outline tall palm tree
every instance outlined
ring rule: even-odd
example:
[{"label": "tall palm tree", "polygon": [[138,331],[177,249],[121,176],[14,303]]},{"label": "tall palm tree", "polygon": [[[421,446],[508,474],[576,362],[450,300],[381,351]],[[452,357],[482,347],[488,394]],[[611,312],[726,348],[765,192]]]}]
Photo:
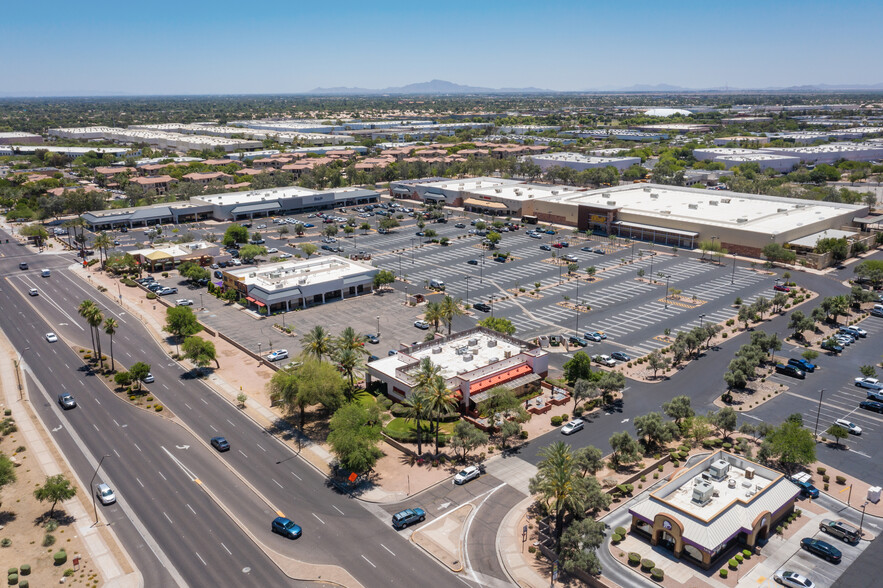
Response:
[{"label": "tall palm tree", "polygon": [[441,303],[444,323],[447,325],[448,335],[450,335],[452,330],[452,322],[455,317],[466,315],[462,306],[462,302],[460,299],[456,299],[446,294]]},{"label": "tall palm tree", "polygon": [[117,331],[118,325],[117,321],[112,317],[106,319],[104,323],[104,330],[106,334],[110,336],[110,352],[112,364],[111,371],[115,371],[114,355],[113,350],[113,337]]},{"label": "tall palm tree", "polygon": [[[94,301],[90,300],[83,300],[80,304],[78,308],[78,314],[88,321],[88,317],[92,312],[95,307]],[[90,335],[92,340],[92,344],[93,354],[97,354],[95,342],[95,338],[94,331],[91,327],[91,322],[90,325]]]},{"label": "tall palm tree", "polygon": [[100,337],[100,328],[104,320],[104,316],[100,309],[97,305],[93,305],[84,318],[85,318],[91,329],[95,331],[96,356],[102,369],[103,369],[103,358]]},{"label": "tall palm tree", "polygon": [[543,459],[538,465],[538,471],[536,476],[530,480],[529,489],[532,494],[541,494],[551,506],[555,514],[555,526],[556,548],[560,542],[564,513],[569,509],[573,512],[583,512],[584,481],[577,462],[570,446],[563,442],[558,441],[540,451],[540,455]]},{"label": "tall palm tree", "polygon": [[435,331],[438,331],[439,323],[444,319],[444,315],[441,303],[437,302],[427,302],[426,308],[424,317],[426,321],[432,324]]},{"label": "tall palm tree", "polygon": [[418,456],[422,455],[422,440],[423,434],[421,422],[429,413],[428,398],[424,392],[417,390],[412,390],[412,393],[401,403],[406,407],[405,418],[410,421],[414,421],[417,437],[417,450]]},{"label": "tall palm tree", "polygon": [[310,330],[303,338],[303,349],[302,354],[308,357],[311,356],[318,360],[322,360],[323,357],[330,357],[333,348],[331,337],[324,327],[317,325]]},{"label": "tall palm tree", "polygon": [[441,366],[433,363],[429,357],[423,357],[420,362],[418,371],[412,376],[415,382],[412,388],[418,390],[426,390],[429,386],[429,384],[433,378],[441,372]]},{"label": "tall palm tree", "polygon": [[104,261],[107,257],[107,249],[113,246],[113,240],[108,236],[106,232],[102,231],[95,238],[92,245],[99,251],[99,259],[103,269],[104,265]]},{"label": "tall palm tree", "polygon": [[334,355],[335,362],[338,367],[349,378],[351,390],[354,386],[355,371],[362,365],[362,356],[356,349],[348,348],[338,348]]},{"label": "tall palm tree", "polygon": [[365,346],[367,340],[365,336],[357,333],[352,327],[346,327],[334,340],[333,345],[337,351],[352,350],[359,356],[370,354]]},{"label": "tall palm tree", "polygon": [[440,422],[441,418],[451,413],[453,408],[457,404],[457,400],[447,387],[444,377],[437,373],[428,383],[425,389],[421,390],[427,397],[427,404],[430,415],[434,418],[435,424],[435,454],[438,455],[439,451]]}]

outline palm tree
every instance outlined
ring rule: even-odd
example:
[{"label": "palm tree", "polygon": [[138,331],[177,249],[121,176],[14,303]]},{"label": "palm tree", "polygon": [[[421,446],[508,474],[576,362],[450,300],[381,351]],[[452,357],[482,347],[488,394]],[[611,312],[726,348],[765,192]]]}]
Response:
[{"label": "palm tree", "polygon": [[435,454],[438,455],[439,451],[439,444],[440,422],[441,418],[451,413],[453,408],[457,404],[457,400],[447,387],[444,377],[437,373],[428,383],[425,389],[420,391],[426,394],[430,414],[434,417],[435,425]]},{"label": "palm tree", "polygon": [[107,318],[104,323],[104,330],[106,334],[110,336],[110,352],[112,363],[111,372],[115,371],[114,355],[113,350],[113,337],[117,330],[118,326],[117,321],[113,318]]},{"label": "palm tree", "polygon": [[417,439],[417,452],[418,456],[422,455],[422,432],[421,420],[427,416],[429,411],[428,405],[429,401],[425,393],[418,390],[412,390],[412,392],[402,403],[406,408],[405,418],[415,423]]},{"label": "palm tree", "polygon": [[306,356],[311,356],[320,361],[324,357],[329,357],[332,352],[332,341],[330,336],[323,326],[317,325],[310,330],[303,338],[303,354]]},{"label": "palm tree", "polygon": [[426,321],[432,324],[435,331],[438,331],[439,324],[444,318],[444,314],[441,303],[437,302],[427,302],[424,318]]},{"label": "palm tree", "polygon": [[[101,261],[103,253],[103,259],[106,260],[107,256],[107,249],[113,246],[113,242],[106,232],[102,231],[94,239],[93,245],[99,252],[99,258]],[[104,266],[104,261],[102,261],[102,269]]]},{"label": "palm tree", "polygon": [[543,459],[538,466],[538,471],[536,476],[530,480],[529,487],[531,494],[541,494],[551,506],[555,514],[555,527],[556,547],[560,541],[565,511],[569,509],[573,512],[583,512],[583,506],[582,502],[584,481],[570,446],[563,442],[558,441],[540,451],[540,455]]},{"label": "palm tree", "polygon": [[351,390],[354,386],[354,380],[355,372],[362,364],[362,356],[356,349],[348,348],[339,348],[335,353],[335,362],[337,365],[349,379]]},{"label": "palm tree", "polygon": [[[83,300],[80,304],[78,308],[78,314],[88,321],[88,317],[92,312],[95,307],[94,301],[90,300]],[[92,344],[93,354],[97,354],[96,350],[94,330],[90,328],[90,333],[92,340]]]},{"label": "palm tree", "polygon": [[100,309],[97,305],[93,305],[84,317],[92,330],[95,332],[95,341],[97,349],[96,356],[102,369],[103,369],[103,358],[99,330],[104,319],[104,316]]},{"label": "palm tree", "polygon": [[450,296],[446,295],[441,302],[444,323],[447,325],[448,335],[450,335],[452,330],[452,322],[455,317],[465,315],[465,312],[462,306],[462,301],[459,299],[455,299]]},{"label": "palm tree", "polygon": [[357,355],[370,355],[365,346],[366,340],[365,336],[357,333],[352,327],[346,327],[334,341],[333,345],[337,351],[350,350],[356,352]]}]

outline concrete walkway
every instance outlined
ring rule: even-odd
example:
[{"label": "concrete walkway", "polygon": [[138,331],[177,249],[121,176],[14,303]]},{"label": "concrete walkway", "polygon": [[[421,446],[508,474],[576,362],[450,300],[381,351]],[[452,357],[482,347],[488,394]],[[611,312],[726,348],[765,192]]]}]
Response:
[{"label": "concrete walkway", "polygon": [[[134,565],[129,561],[122,565],[101,531],[106,532],[118,551],[124,553],[121,545],[111,528],[105,524],[95,525],[81,501],[82,496],[90,497],[91,491],[79,492],[76,497],[62,503],[65,511],[74,518],[76,532],[82,539],[91,560],[100,572],[105,581],[104,585],[124,588],[143,587],[143,579],[139,571],[126,573],[125,569],[134,569]],[[16,354],[14,349],[4,334],[0,333],[0,387],[4,392],[5,405],[12,410],[12,416],[29,450],[29,454],[35,458],[40,469],[46,476],[65,474],[73,470],[68,463],[66,469],[57,461],[54,453],[46,443],[35,423],[27,399],[20,396],[14,361]],[[58,456],[64,459],[62,450],[56,446]]]}]

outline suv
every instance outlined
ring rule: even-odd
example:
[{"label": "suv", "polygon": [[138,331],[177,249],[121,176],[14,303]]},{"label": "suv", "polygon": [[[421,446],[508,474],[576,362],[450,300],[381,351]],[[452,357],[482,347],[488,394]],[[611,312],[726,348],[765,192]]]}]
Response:
[{"label": "suv", "polygon": [[610,356],[606,355],[596,355],[592,358],[593,362],[609,367],[614,367],[617,363]]},{"label": "suv", "polygon": [[800,370],[811,373],[813,373],[817,366],[814,364],[804,359],[788,358],[787,364],[795,367]]},{"label": "suv", "polygon": [[491,312],[491,306],[485,303],[476,303],[472,305],[474,309],[477,310],[484,312]]},{"label": "suv", "polygon": [[807,474],[799,474],[790,478],[791,482],[798,486],[801,492],[801,495],[809,497],[813,499],[819,497],[819,490],[811,483],[810,478]]},{"label": "suv", "polygon": [[848,543],[852,543],[857,542],[860,538],[858,529],[844,522],[831,520],[827,519],[823,519],[819,526],[820,531],[823,531]]},{"label": "suv", "polygon": [[27,270],[29,267],[27,262],[20,262],[19,265],[19,269],[22,270]]},{"label": "suv", "polygon": [[397,529],[402,529],[415,523],[425,521],[425,511],[420,508],[414,508],[412,509],[405,509],[393,515],[392,522],[393,527]]},{"label": "suv", "polygon": [[575,419],[565,424],[561,429],[562,434],[569,435],[583,429],[585,422],[581,419]]},{"label": "suv", "polygon": [[805,379],[805,372],[798,368],[792,365],[778,363],[775,367],[776,372],[793,377],[800,379]]},{"label": "suv", "polygon": [[267,359],[269,361],[276,361],[289,358],[289,354],[287,350],[283,349],[279,349],[272,352],[268,354]]}]

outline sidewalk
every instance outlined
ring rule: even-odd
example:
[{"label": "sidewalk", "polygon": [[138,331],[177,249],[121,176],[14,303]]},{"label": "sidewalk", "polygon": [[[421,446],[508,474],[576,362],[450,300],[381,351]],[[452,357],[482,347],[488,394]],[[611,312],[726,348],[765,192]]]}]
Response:
[{"label": "sidewalk", "polygon": [[[62,503],[64,510],[75,520],[74,529],[83,542],[91,560],[104,579],[104,585],[123,588],[143,587],[143,578],[138,570],[127,572],[135,569],[109,525],[94,525],[89,514],[81,501],[84,496],[88,499],[92,492],[88,491],[78,493],[76,497]],[[0,386],[4,391],[5,405],[10,408],[19,432],[30,449],[29,453],[37,462],[41,471],[47,476],[66,474],[72,471],[69,463],[66,468],[59,464],[54,453],[45,441],[32,416],[28,398],[20,399],[18,395],[18,387],[13,360],[15,352],[5,335],[0,334]],[[119,552],[128,561],[120,562],[117,556]],[[60,448],[56,448],[62,460],[63,456]],[[109,545],[107,540],[116,544]],[[107,533],[107,539],[102,531]]]},{"label": "sidewalk", "polygon": [[549,585],[550,580],[540,575],[526,562],[525,557],[522,553],[527,547],[522,541],[523,528],[527,523],[527,510],[534,500],[529,496],[519,503],[509,511],[498,529],[496,541],[497,552],[504,569],[514,583],[523,588],[544,588]]}]

